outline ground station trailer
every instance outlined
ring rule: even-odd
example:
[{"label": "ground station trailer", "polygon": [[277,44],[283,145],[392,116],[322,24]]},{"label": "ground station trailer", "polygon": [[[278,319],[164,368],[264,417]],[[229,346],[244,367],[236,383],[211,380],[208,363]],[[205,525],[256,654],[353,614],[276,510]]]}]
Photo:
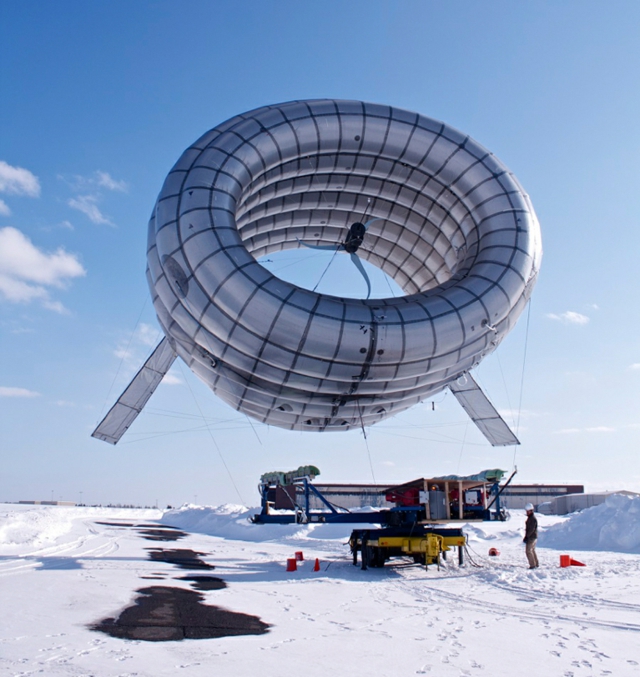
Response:
[{"label": "ground station trailer", "polygon": [[[461,566],[466,539],[461,529],[444,525],[458,521],[481,521],[495,519],[503,520],[508,516],[500,504],[500,494],[515,474],[501,487],[500,482],[505,473],[499,470],[487,471],[474,476],[421,479],[382,490],[388,501],[395,503],[393,508],[353,512],[331,503],[311,482],[321,472],[314,466],[305,466],[288,473],[275,472],[262,475],[259,487],[261,495],[261,512],[252,517],[254,524],[332,523],[355,524],[380,524],[380,529],[354,529],[349,540],[355,566],[360,551],[362,568],[379,567],[392,557],[407,556],[428,567],[431,563],[438,565],[453,547],[458,547],[458,561]],[[325,506],[327,510],[311,510],[310,501],[312,494]]]}]

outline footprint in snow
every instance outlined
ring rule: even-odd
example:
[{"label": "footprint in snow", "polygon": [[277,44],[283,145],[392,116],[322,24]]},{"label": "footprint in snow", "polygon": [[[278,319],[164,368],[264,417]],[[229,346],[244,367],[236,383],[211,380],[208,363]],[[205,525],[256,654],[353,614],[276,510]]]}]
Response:
[{"label": "footprint in snow", "polygon": [[594,657],[601,661],[604,659],[602,658],[610,659],[611,657],[606,654],[602,652],[593,651],[592,653]]}]

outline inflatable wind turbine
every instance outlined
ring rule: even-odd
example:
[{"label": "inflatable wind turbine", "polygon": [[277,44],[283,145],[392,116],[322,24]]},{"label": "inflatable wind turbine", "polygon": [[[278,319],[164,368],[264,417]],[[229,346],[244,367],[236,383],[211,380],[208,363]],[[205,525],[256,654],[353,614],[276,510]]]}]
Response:
[{"label": "inflatable wind turbine", "polygon": [[[529,299],[539,271],[542,252],[539,224],[529,199],[513,175],[490,152],[459,131],[422,115],[383,105],[341,100],[308,100],[267,106],[235,117],[209,131],[185,151],[167,177],[149,223],[147,276],[157,316],[166,336],[92,435],[115,445],[134,420],[178,355],[216,394],[234,408],[262,422],[291,430],[341,431],[373,425],[449,388],[492,445],[518,444],[517,439],[469,373],[510,331]],[[278,278],[257,261],[263,255],[303,246],[347,252],[361,269],[361,258],[380,268],[404,290],[405,296],[394,298],[341,298],[304,289]]]}]

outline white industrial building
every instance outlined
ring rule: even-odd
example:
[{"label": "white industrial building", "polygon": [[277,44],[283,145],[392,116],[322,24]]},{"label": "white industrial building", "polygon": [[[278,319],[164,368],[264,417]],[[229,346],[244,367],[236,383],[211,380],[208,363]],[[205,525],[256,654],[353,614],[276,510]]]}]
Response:
[{"label": "white industrial building", "polygon": [[624,490],[608,492],[572,494],[556,497],[550,501],[539,504],[537,507],[538,512],[549,515],[564,515],[589,508],[604,503],[608,496],[619,494],[630,496],[640,496],[638,493]]}]

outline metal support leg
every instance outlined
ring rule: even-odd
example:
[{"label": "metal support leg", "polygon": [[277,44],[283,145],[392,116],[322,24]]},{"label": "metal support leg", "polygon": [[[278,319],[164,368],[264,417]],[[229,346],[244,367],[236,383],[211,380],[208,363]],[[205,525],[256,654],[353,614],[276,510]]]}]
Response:
[{"label": "metal support leg", "polygon": [[368,535],[363,535],[361,542],[361,557],[362,561],[361,568],[363,570],[367,570],[369,561]]}]

